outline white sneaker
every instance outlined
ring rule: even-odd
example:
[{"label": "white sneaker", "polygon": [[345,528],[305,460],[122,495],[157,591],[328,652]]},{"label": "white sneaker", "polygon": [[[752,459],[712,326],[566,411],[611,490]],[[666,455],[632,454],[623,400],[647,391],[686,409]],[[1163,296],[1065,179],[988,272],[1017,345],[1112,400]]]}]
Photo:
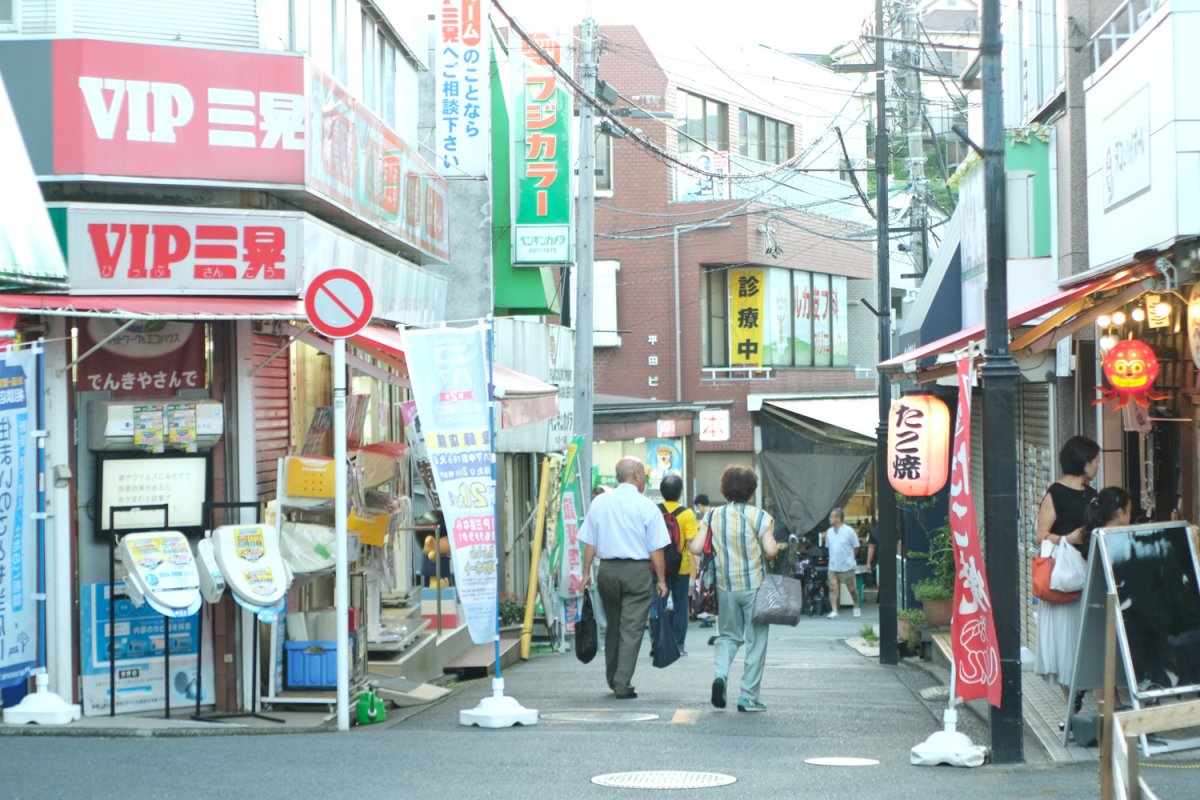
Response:
[{"label": "white sneaker", "polygon": [[857,618],[861,617],[861,609],[857,607],[853,609],[853,618]]},{"label": "white sneaker", "polygon": [[839,615],[837,611],[836,610],[831,612],[827,615],[827,618],[832,619],[837,619]]}]

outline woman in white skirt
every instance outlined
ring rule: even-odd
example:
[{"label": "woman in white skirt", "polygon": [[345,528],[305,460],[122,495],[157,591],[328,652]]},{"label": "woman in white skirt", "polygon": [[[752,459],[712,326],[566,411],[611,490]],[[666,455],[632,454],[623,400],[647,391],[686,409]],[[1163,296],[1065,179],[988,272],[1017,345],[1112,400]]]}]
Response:
[{"label": "woman in white skirt", "polygon": [[[1100,448],[1096,442],[1085,436],[1075,436],[1065,443],[1059,455],[1062,476],[1049,487],[1039,509],[1037,523],[1037,538],[1039,546],[1047,539],[1057,546],[1060,541],[1075,546],[1086,556],[1086,511],[1097,492],[1089,484],[1098,471]],[[1038,635],[1035,668],[1036,673],[1056,680],[1061,686],[1065,700],[1072,677],[1080,628],[1080,600],[1062,603],[1038,602]]]}]

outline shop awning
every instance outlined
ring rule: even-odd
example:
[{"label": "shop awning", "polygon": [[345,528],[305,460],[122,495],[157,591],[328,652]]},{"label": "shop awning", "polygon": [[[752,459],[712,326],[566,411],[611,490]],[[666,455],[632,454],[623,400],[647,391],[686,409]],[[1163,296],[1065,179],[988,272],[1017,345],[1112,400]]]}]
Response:
[{"label": "shop awning", "polygon": [[208,321],[247,319],[264,320],[296,320],[305,318],[303,301],[292,298],[161,296],[82,296],[54,294],[7,294],[0,294],[0,312],[88,317],[110,317],[128,319],[168,319]]},{"label": "shop awning", "polygon": [[531,424],[554,418],[558,412],[557,403],[558,387],[514,370],[499,364],[493,364],[494,393],[501,402],[501,428],[510,428]]},{"label": "shop awning", "polygon": [[[1029,332],[1011,341],[1010,348],[1014,351],[1040,352],[1067,335],[1091,322],[1094,317],[1108,309],[1119,307],[1142,291],[1140,281],[1158,274],[1153,264],[1137,264],[1112,271],[1107,274],[1048,296],[1009,313],[1009,328],[1014,329],[1049,315]],[[982,341],[985,335],[985,325],[976,325],[881,362],[877,368],[885,372],[901,372],[909,364],[915,365],[922,359],[958,351],[975,342]],[[1036,344],[1042,345],[1039,350],[1029,349]]]},{"label": "shop awning", "polygon": [[802,418],[855,434],[874,442],[878,419],[878,399],[874,396],[810,399],[768,399],[763,401],[764,408],[790,418]]}]

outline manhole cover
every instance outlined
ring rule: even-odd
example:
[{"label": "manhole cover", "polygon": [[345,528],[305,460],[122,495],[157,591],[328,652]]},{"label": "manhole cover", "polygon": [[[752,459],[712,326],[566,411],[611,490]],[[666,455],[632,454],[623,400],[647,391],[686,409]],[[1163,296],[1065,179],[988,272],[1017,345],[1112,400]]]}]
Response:
[{"label": "manhole cover", "polygon": [[805,763],[812,765],[825,766],[834,766],[853,767],[874,766],[880,763],[878,760],[868,758],[848,757],[820,757],[816,758],[805,759]]},{"label": "manhole cover", "polygon": [[949,688],[942,686],[935,686],[920,690],[919,693],[923,700],[933,702],[946,702],[949,698]]},{"label": "manhole cover", "polygon": [[706,772],[674,771],[641,771],[637,772],[611,773],[592,778],[592,783],[606,787],[663,790],[692,789],[709,788],[730,785],[736,782],[736,778],[730,775]]},{"label": "manhole cover", "polygon": [[558,712],[542,713],[540,717],[543,721],[620,723],[626,723],[658,720],[660,715],[649,713],[592,711],[572,711],[570,712]]}]

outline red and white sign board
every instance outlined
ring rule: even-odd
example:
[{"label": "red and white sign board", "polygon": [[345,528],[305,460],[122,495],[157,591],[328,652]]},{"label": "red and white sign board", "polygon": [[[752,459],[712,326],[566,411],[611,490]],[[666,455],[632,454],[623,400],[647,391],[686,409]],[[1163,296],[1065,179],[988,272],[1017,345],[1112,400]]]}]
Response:
[{"label": "red and white sign board", "polygon": [[314,279],[305,292],[304,301],[308,321],[317,332],[330,338],[347,338],[362,330],[370,321],[373,311],[374,302],[372,292],[367,282],[361,275],[346,269],[333,269],[322,273]]},{"label": "red and white sign board", "polygon": [[86,206],[67,209],[67,250],[72,294],[129,294],[278,295],[297,297],[302,286],[303,214],[290,212],[232,211],[125,206]]},{"label": "red and white sign board", "polygon": [[725,409],[709,409],[699,412],[699,441],[704,442],[723,442],[730,440],[730,412]]},{"label": "red and white sign board", "polygon": [[656,421],[656,434],[657,438],[674,438],[676,435],[676,425],[674,419],[660,419]]}]

